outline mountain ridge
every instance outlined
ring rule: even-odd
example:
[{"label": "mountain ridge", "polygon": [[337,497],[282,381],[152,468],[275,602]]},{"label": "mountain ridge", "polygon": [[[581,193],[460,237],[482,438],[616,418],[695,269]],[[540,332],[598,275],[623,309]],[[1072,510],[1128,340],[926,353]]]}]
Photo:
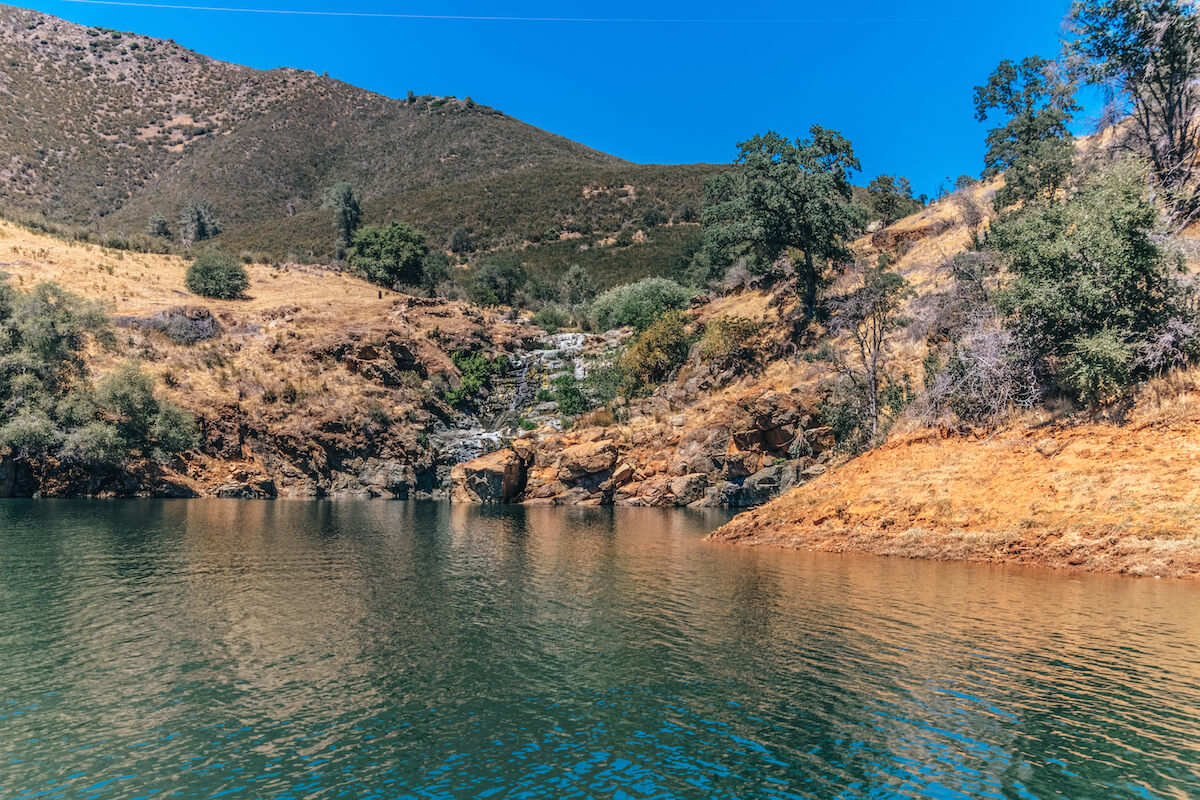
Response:
[{"label": "mountain ridge", "polygon": [[0,128],[0,203],[56,221],[138,231],[149,215],[199,198],[213,202],[228,228],[317,207],[323,187],[337,180],[350,180],[366,198],[547,165],[616,165],[629,163],[464,99],[425,96],[397,99],[289,66],[263,70],[216,60],[168,40],[74,23],[14,6],[0,6],[0,59],[8,66],[0,75],[0,95],[7,96]]}]

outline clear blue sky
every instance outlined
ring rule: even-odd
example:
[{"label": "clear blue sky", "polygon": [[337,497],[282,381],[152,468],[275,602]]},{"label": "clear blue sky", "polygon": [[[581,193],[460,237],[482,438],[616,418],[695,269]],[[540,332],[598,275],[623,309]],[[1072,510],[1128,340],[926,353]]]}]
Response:
[{"label": "clear blue sky", "polygon": [[815,122],[849,135],[863,164],[862,183],[883,172],[910,176],[917,191],[933,193],[942,178],[981,170],[984,125],[974,122],[970,93],[1000,60],[1033,54],[1054,57],[1070,0],[1012,0],[1002,3],[925,0],[904,4],[874,0],[780,4],[751,0],[738,3],[694,2],[481,2],[474,0],[142,0],[148,2],[249,8],[479,16],[633,18],[700,20],[663,22],[442,20],[284,15],[79,4],[60,0],[26,0],[33,8],[71,20],[171,39],[213,57],[261,68],[288,66],[309,69],[388,95],[421,94],[467,96],[533,124],[632,161],[661,163],[728,162],[736,155],[735,143],[770,128],[790,136],[802,135]]}]

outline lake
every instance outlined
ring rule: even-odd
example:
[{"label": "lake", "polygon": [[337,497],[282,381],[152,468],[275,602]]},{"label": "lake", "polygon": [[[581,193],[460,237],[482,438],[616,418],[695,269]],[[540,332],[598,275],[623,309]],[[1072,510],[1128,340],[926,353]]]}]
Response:
[{"label": "lake", "polygon": [[3,798],[1098,798],[1200,797],[1200,586],[1185,583],[735,547],[702,540],[725,516],[684,510],[472,507],[437,503],[184,501],[3,501],[0,505],[0,792]]}]

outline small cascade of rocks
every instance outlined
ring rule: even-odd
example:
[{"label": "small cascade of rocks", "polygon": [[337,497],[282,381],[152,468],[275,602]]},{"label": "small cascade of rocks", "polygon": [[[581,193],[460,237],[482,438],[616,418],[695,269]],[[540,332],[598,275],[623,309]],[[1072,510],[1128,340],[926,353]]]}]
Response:
[{"label": "small cascade of rocks", "polygon": [[521,433],[521,420],[528,420],[536,425],[561,430],[564,422],[555,401],[539,398],[543,390],[551,390],[554,379],[569,374],[578,380],[586,379],[593,365],[612,360],[629,334],[617,330],[603,334],[561,333],[546,335],[537,349],[519,352],[510,357],[510,367],[507,374],[492,379],[490,391],[473,413],[462,413],[446,428],[430,433],[430,441],[439,457],[439,479],[443,482],[450,465],[468,461],[502,448],[506,441]]}]

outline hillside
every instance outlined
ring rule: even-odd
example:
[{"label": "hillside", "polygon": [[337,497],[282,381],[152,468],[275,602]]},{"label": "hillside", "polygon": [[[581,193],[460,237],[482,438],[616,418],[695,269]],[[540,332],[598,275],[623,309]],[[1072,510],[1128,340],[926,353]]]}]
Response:
[{"label": "hillside", "polygon": [[331,215],[319,207],[323,190],[336,181],[349,181],[364,201],[364,224],[403,220],[428,233],[431,247],[448,250],[454,232],[469,244],[460,256],[504,248],[518,250],[533,270],[549,277],[575,262],[589,268],[604,285],[661,272],[697,237],[688,227],[637,232],[667,222],[688,223],[696,218],[706,178],[722,167],[714,165],[634,165],[533,127],[467,99],[421,96],[392,99],[314,73],[284,68],[263,71],[214,60],[169,41],[75,24],[31,11],[0,5],[0,153],[0,213],[87,233],[98,241],[142,235],[151,216],[162,213],[173,227],[178,210],[193,199],[211,204],[224,231],[220,245],[264,260],[327,263],[334,255]]},{"label": "hillside", "polygon": [[313,207],[324,187],[337,180],[350,180],[365,197],[382,197],[413,189],[544,165],[613,165],[620,160],[528,125],[466,99],[419,97],[394,100],[338,81],[295,69],[258,70],[217,61],[173,43],[135,34],[81,26],[32,11],[0,5],[0,96],[0,153],[4,180],[0,187],[0,204],[46,215],[53,220],[140,232],[151,214],[200,198],[215,204],[228,228]]},{"label": "hillside", "polygon": [[[461,256],[501,249],[519,250],[522,260],[545,276],[557,274],[572,263],[584,266],[605,286],[664,272],[689,241],[699,239],[698,215],[705,179],[725,168],[719,165],[575,165],[533,167],[519,171],[434,186],[368,200],[362,206],[366,223],[405,220],[427,234],[432,247],[446,250],[455,231],[465,235],[468,246]],[[312,209],[290,216],[258,223],[218,236],[217,242],[233,252],[260,252],[278,259],[329,260],[333,255],[333,218],[331,210]]]},{"label": "hillside", "polygon": [[133,253],[68,242],[0,222],[0,271],[19,292],[49,280],[103,305],[116,327],[114,347],[90,349],[88,373],[100,377],[130,360],[140,361],[162,394],[196,416],[201,438],[199,449],[169,469],[148,461],[105,470],[72,469],[53,463],[39,464],[40,474],[13,474],[6,457],[0,454],[0,496],[38,491],[45,495],[185,495],[318,496],[333,494],[402,496],[434,490],[454,464],[476,421],[444,401],[444,390],[461,385],[462,373],[451,358],[457,352],[511,353],[539,342],[542,332],[461,303],[418,299],[387,291],[340,272],[297,265],[249,265],[250,289],[246,300],[206,300],[182,290],[187,262],[177,257]]},{"label": "hillside", "polygon": [[[1095,423],[1023,424],[987,437],[945,438],[931,432],[902,436],[761,507],[744,513],[712,535],[716,541],[838,552],[857,552],[906,557],[1051,567],[1169,577],[1200,575],[1200,463],[1200,411],[1193,402],[1158,404],[1148,400],[1146,409],[1125,425]],[[1194,377],[1173,390],[1195,394]]]}]

